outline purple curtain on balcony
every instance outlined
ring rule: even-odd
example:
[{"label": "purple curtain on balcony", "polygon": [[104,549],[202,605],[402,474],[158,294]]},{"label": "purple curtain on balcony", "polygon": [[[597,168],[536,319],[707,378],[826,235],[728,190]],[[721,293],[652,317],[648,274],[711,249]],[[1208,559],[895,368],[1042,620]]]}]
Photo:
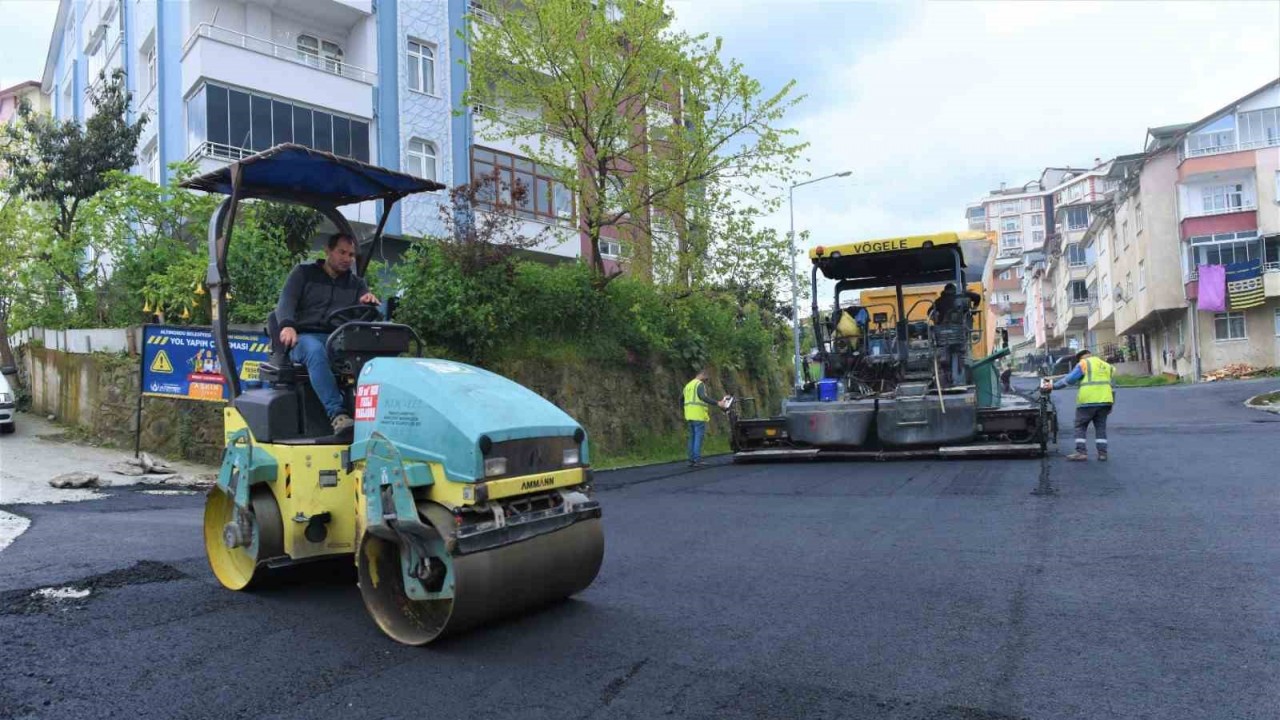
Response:
[{"label": "purple curtain on balcony", "polygon": [[1223,312],[1227,311],[1226,296],[1226,279],[1225,266],[1219,265],[1200,265],[1198,269],[1198,294],[1199,310],[1209,312]]}]

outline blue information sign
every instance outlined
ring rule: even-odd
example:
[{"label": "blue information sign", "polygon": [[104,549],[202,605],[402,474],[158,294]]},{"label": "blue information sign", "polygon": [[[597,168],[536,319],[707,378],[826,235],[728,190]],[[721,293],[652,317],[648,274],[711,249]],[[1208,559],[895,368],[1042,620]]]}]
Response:
[{"label": "blue information sign", "polygon": [[[220,402],[228,401],[227,386],[215,347],[211,329],[207,327],[146,325],[143,332],[142,375],[142,395]],[[269,358],[270,344],[266,334],[234,332],[227,333],[234,363],[238,369],[242,387],[255,387],[259,384],[258,367]]]}]

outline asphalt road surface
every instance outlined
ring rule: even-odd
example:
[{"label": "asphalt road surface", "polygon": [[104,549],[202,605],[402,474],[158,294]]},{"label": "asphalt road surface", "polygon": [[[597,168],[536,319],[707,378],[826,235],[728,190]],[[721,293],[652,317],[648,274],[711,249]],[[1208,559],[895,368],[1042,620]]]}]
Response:
[{"label": "asphalt road surface", "polygon": [[[596,583],[575,599],[423,649],[399,646],[381,634],[366,615],[347,565],[320,566],[268,591],[236,594],[219,587],[206,567],[200,537],[202,497],[113,488],[109,498],[82,503],[7,507],[32,519],[31,528],[0,555],[0,716],[76,718],[702,718],[743,717],[965,720],[1088,718],[1280,718],[1280,546],[1276,532],[1280,418],[1243,408],[1244,398],[1280,385],[1272,381],[1122,391],[1112,422],[1111,463],[1076,465],[1061,460],[972,460],[734,466],[722,461],[695,471],[669,466],[601,475],[607,544],[605,563]],[[1065,422],[1060,452],[1068,452],[1072,391],[1056,397]],[[61,585],[88,596],[58,599],[32,593]]]}]

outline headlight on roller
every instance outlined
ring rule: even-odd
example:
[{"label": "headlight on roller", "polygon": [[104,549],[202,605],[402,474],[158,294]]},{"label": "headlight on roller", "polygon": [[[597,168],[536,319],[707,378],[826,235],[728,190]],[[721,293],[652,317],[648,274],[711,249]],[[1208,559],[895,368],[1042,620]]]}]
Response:
[{"label": "headlight on roller", "polygon": [[579,464],[580,460],[580,454],[579,449],[575,447],[576,448],[567,448],[563,450],[563,459],[562,464],[566,466]]},{"label": "headlight on roller", "polygon": [[0,393],[0,404],[7,404],[13,402],[13,396],[8,393]]},{"label": "headlight on roller", "polygon": [[504,457],[485,458],[484,465],[485,477],[493,477],[507,474],[507,459]]}]

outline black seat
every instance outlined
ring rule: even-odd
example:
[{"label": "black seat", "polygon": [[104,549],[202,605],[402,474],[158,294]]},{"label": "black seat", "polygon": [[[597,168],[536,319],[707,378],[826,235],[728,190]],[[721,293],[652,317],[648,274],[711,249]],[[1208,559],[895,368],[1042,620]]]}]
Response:
[{"label": "black seat", "polygon": [[280,343],[279,336],[281,329],[276,315],[273,310],[267,317],[267,332],[270,342],[271,352],[270,359],[260,367],[260,376],[263,381],[271,383],[289,383],[304,382],[309,380],[308,371],[305,365],[293,362],[290,357],[288,350]]}]

